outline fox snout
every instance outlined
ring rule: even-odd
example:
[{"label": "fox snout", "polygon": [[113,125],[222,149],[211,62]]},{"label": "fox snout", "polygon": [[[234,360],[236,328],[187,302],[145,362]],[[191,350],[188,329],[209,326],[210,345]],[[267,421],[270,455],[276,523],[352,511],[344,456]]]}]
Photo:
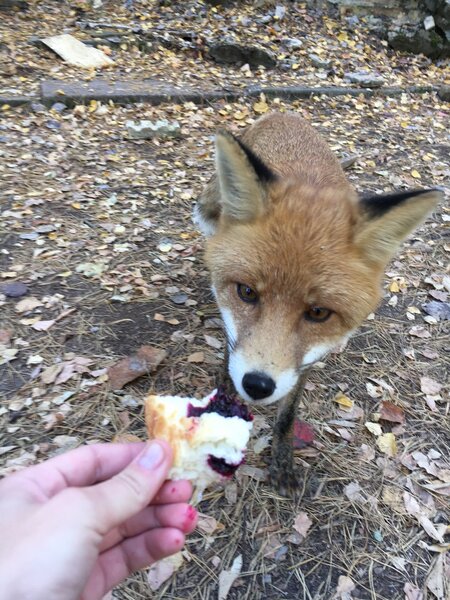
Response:
[{"label": "fox snout", "polygon": [[272,395],[276,387],[275,381],[269,376],[262,372],[252,371],[253,372],[246,373],[242,379],[242,386],[245,391],[252,399],[257,400],[265,399]]},{"label": "fox snout", "polygon": [[297,383],[299,374],[296,369],[288,368],[281,371],[266,367],[270,361],[259,362],[251,359],[240,349],[235,349],[230,351],[228,367],[230,376],[236,389],[243,398],[248,401],[256,401],[263,405],[268,405],[279,400],[291,392]]}]

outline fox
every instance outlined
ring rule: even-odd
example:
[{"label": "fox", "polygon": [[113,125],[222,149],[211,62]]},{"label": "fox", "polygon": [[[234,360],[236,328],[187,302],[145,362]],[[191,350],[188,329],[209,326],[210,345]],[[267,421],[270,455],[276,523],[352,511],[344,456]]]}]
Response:
[{"label": "fox", "polygon": [[272,485],[283,495],[295,495],[302,477],[294,468],[293,427],[304,385],[311,367],[335,348],[344,344],[379,303],[384,270],[400,245],[436,206],[442,195],[438,189],[422,189],[383,194],[358,194],[347,178],[339,161],[322,136],[302,117],[295,113],[274,112],[264,115],[237,136],[226,130],[218,130],[215,137],[215,171],[199,197],[194,209],[194,221],[205,236],[205,260],[215,298],[223,320],[226,338],[225,367],[235,389],[245,401],[263,406],[278,403],[277,417],[274,424],[269,472]]}]

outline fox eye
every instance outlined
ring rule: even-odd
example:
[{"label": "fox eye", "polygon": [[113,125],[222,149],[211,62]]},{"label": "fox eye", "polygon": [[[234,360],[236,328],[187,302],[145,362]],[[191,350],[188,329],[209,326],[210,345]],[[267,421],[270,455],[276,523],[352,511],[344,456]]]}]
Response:
[{"label": "fox eye", "polygon": [[330,309],[325,308],[316,306],[312,306],[304,313],[305,319],[309,321],[316,322],[320,323],[325,321],[331,316],[332,312]]},{"label": "fox eye", "polygon": [[237,285],[237,293],[240,299],[245,302],[250,304],[254,304],[258,302],[259,297],[257,292],[248,286],[239,282]]}]

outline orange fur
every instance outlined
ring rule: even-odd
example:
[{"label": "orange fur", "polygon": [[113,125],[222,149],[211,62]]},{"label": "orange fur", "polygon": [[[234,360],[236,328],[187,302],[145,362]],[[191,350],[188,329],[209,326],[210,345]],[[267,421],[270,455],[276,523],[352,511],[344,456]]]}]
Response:
[{"label": "orange fur", "polygon": [[[299,374],[305,366],[304,357],[314,351],[315,359],[348,337],[376,307],[380,296],[380,281],[386,264],[402,240],[426,216],[440,195],[436,192],[414,192],[387,202],[384,208],[379,203],[363,203],[347,180],[339,163],[325,142],[308,123],[296,115],[275,113],[261,118],[243,133],[240,143],[228,133],[219,133],[217,140],[217,174],[208,185],[198,204],[198,218],[212,234],[207,241],[206,260],[221,310],[226,310],[236,331],[230,340],[231,351],[239,351],[239,357],[253,371],[268,373],[275,380],[288,370]],[[238,297],[235,286],[240,282],[259,293],[258,304],[247,304]],[[333,312],[323,324],[305,319],[305,313],[312,307],[325,307]],[[234,381],[238,390],[241,382]],[[268,169],[262,168],[257,159]]]}]

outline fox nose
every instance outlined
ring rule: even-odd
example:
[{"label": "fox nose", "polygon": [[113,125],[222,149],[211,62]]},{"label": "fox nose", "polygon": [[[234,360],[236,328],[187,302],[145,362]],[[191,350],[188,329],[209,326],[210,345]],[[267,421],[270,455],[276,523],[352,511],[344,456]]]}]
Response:
[{"label": "fox nose", "polygon": [[242,380],[242,385],[246,393],[254,400],[260,400],[269,397],[275,389],[276,385],[273,379],[263,373],[255,372],[251,372],[245,374]]}]

